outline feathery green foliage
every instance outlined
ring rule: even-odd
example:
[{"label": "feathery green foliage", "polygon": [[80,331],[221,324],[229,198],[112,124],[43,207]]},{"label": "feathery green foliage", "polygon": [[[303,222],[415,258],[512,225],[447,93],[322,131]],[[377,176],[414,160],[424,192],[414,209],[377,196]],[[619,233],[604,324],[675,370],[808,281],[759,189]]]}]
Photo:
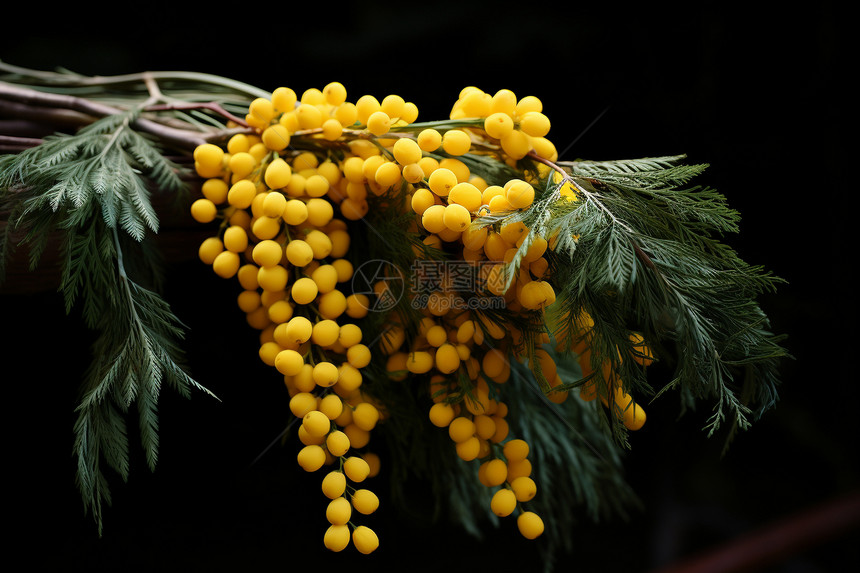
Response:
[{"label": "feathery green foliage", "polygon": [[[768,320],[755,301],[761,293],[773,291],[781,280],[760,267],[746,264],[721,238],[737,230],[739,214],[727,206],[724,196],[709,187],[687,185],[707,167],[703,165],[684,165],[684,156],[610,162],[570,162],[562,178],[548,181],[530,209],[512,214],[503,214],[481,224],[524,221],[534,236],[542,236],[552,243],[550,258],[558,298],[548,311],[556,340],[569,349],[580,327],[573,321],[582,309],[594,319],[590,353],[597,377],[602,363],[608,359],[629,390],[646,396],[656,395],[640,367],[619,359],[617,349],[630,350],[630,331],[641,332],[650,345],[662,352],[662,359],[675,365],[674,378],[658,392],[677,389],[686,410],[704,399],[713,402],[713,411],[705,426],[710,436],[728,420],[731,425],[729,437],[738,429],[745,429],[777,400],[778,362],[789,355],[780,345],[781,338],[768,331]],[[571,185],[577,200],[566,199],[559,193],[563,185]],[[623,440],[623,430],[617,423],[616,434]]]},{"label": "feathery green foliage", "polygon": [[[0,198],[10,214],[2,242],[4,255],[23,244],[29,247],[31,268],[37,266],[48,240],[59,235],[62,252],[60,288],[68,313],[79,304],[84,322],[98,333],[79,406],[74,448],[78,459],[77,481],[86,507],[91,510],[101,533],[104,503],[111,503],[107,479],[101,468],[104,463],[126,480],[129,469],[127,434],[124,417],[133,404],[137,407],[142,444],[150,469],[155,467],[158,449],[157,401],[163,381],[187,397],[192,388],[206,391],[186,373],[181,362],[182,349],[177,343],[185,332],[165,301],[153,290],[159,283],[158,259],[148,256],[150,235],[158,232],[159,220],[151,202],[150,186],[179,197],[187,190],[174,165],[166,159],[156,142],[132,128],[138,109],[124,113],[106,116],[70,135],[62,134],[46,137],[43,143],[18,154],[3,156],[0,162]],[[15,245],[9,243],[13,232],[23,229],[25,237]]]},{"label": "feathery green foliage", "polygon": [[[456,157],[474,174],[496,184],[552,167],[554,174],[542,181],[530,209],[480,216],[474,225],[494,227],[521,221],[529,230],[508,264],[507,283],[510,287],[531,245],[540,238],[552,245],[546,253],[556,300],[549,308],[526,313],[491,307],[470,310],[491,348],[490,321],[511,334],[511,375],[503,387],[513,432],[534,445],[535,477],[550,493],[534,499],[535,509],[552,522],[542,549],[549,570],[557,549],[569,551],[579,506],[593,519],[624,512],[636,502],[623,479],[619,446],[629,447],[623,423],[613,415],[599,415],[600,403],[569,400],[557,405],[546,398],[552,383],[541,369],[537,352],[548,352],[558,368],[563,390],[577,389],[594,376],[605,393],[602,364],[607,361],[637,399],[677,390],[685,409],[710,400],[714,409],[705,426],[709,436],[729,421],[730,437],[772,406],[776,399],[778,361],[787,355],[754,299],[781,281],[758,267],[746,264],[720,239],[738,228],[739,216],[714,189],[691,184],[708,166],[686,164],[684,155],[616,161],[578,161],[554,165],[529,155],[511,167],[492,145],[476,144],[478,152]],[[126,480],[130,470],[127,417],[134,407],[147,464],[154,469],[158,456],[158,397],[164,383],[185,396],[203,388],[188,375],[182,361],[183,326],[159,294],[160,267],[150,239],[160,228],[151,200],[152,188],[183,200],[185,190],[177,166],[166,159],[161,139],[145,130],[157,109],[190,128],[185,144],[224,140],[231,131],[204,109],[172,104],[216,102],[241,114],[251,98],[270,94],[227,80],[182,72],[113,79],[109,83],[87,82],[77,92],[116,109],[72,134],[56,134],[17,155],[0,156],[0,210],[9,213],[5,235],[0,238],[0,279],[6,255],[19,246],[28,246],[31,268],[37,265],[49,241],[57,237],[63,254],[60,290],[68,311],[79,307],[87,325],[98,333],[77,412],[74,449],[78,460],[77,484],[101,531],[104,505],[111,502],[105,465]],[[380,432],[397,464],[392,466],[393,500],[407,500],[406,484],[417,479],[434,491],[430,519],[446,513],[472,535],[482,536],[484,522],[499,523],[489,508],[491,490],[478,482],[477,463],[460,460],[445,431],[429,426],[429,376],[415,375],[404,385],[388,369],[385,353],[375,353],[363,376],[362,392],[383,404],[389,415]],[[422,311],[408,294],[415,285],[414,261],[442,262],[463,256],[453,246],[431,247],[420,241],[405,185],[371,198],[369,216],[350,223],[350,261],[359,268],[369,254],[403,280],[389,282],[396,305],[386,312],[376,310],[358,322],[363,332],[383,335],[394,322],[404,327],[406,348],[418,334]],[[675,368],[672,379],[656,391],[636,361],[619,359],[634,352],[629,333],[639,331],[661,360]],[[594,374],[584,376],[571,349],[582,328],[582,310],[592,318],[591,359]],[[425,129],[481,128],[482,120],[473,118],[393,126],[390,137]],[[295,136],[290,147],[342,158],[345,145]],[[474,404],[476,384],[461,365],[459,389],[449,399]],[[71,87],[82,78],[63,74],[41,78],[53,89]],[[503,388],[485,376],[492,392]],[[18,243],[11,238],[18,231],[26,233]],[[440,149],[431,157],[449,157]]]}]

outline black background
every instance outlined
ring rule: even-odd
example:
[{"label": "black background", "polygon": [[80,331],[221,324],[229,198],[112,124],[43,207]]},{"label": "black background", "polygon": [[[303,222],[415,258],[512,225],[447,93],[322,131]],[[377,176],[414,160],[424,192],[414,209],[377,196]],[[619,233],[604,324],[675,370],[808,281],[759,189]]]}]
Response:
[{"label": "black background", "polygon": [[[583,523],[575,531],[576,553],[558,556],[557,571],[648,571],[676,563],[855,491],[860,484],[857,445],[858,378],[854,365],[856,302],[851,270],[857,259],[852,233],[857,194],[846,152],[848,108],[845,14],[832,1],[771,11],[720,2],[597,7],[570,3],[551,8],[536,4],[497,8],[452,2],[398,4],[366,2],[342,6],[285,4],[198,5],[192,10],[154,3],[142,12],[116,7],[70,12],[5,8],[0,60],[41,70],[62,67],[93,76],[161,69],[207,72],[240,80],[270,90],[283,84],[299,91],[335,80],[345,83],[350,97],[396,93],[417,104],[423,120],[444,118],[461,87],[474,84],[489,92],[504,88],[542,99],[561,158],[615,159],[687,153],[691,162],[711,164],[702,181],[720,189],[743,216],[740,233],[726,239],[748,262],[764,265],[788,283],[760,301],[795,359],[785,364],[780,404],[720,457],[720,443],[700,432],[707,410],[676,420],[677,406],[670,395],[651,408],[648,425],[634,436],[624,467],[644,506],[629,522]],[[65,570],[129,571],[157,569],[276,571],[309,566],[414,571],[492,569],[537,571],[535,546],[519,538],[511,521],[479,541],[452,527],[420,522],[386,506],[375,518],[382,545],[375,555],[329,554],[321,547],[324,522],[317,478],[297,470],[291,447],[275,447],[255,462],[288,421],[285,390],[257,359],[254,336],[233,308],[235,290],[190,256],[171,265],[165,296],[189,328],[187,351],[194,377],[220,397],[218,402],[197,393],[189,401],[166,389],[160,402],[162,444],[156,472],[148,471],[132,437],[133,466],[129,483],[114,482],[102,539],[83,512],[74,482],[72,431],[77,384],[89,359],[90,336],[53,291],[2,295],[0,302],[6,340],[2,347],[7,492],[12,549],[33,564],[61,564]],[[832,571],[859,563],[853,529],[786,552],[759,570],[783,573]],[[414,494],[418,505],[427,494],[418,481]],[[376,486],[385,503],[385,469]]]}]

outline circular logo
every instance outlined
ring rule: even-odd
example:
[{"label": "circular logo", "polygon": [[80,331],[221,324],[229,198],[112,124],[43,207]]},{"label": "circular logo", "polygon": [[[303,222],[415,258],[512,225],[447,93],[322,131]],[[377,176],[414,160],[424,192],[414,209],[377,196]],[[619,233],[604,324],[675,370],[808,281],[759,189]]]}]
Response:
[{"label": "circular logo", "polygon": [[397,266],[387,261],[381,260],[371,260],[363,263],[354,271],[351,284],[353,293],[366,295],[368,303],[366,310],[380,312],[384,312],[393,309],[403,296],[405,285],[405,280],[403,274]]}]

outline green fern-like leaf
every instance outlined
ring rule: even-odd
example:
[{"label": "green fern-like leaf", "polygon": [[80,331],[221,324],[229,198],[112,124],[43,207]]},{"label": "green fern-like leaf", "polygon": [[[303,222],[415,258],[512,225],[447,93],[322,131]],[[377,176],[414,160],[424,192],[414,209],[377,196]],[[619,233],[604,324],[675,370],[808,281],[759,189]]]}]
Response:
[{"label": "green fern-like leaf", "polygon": [[[77,480],[86,508],[91,511],[101,532],[104,505],[110,503],[109,482],[102,469],[102,463],[126,480],[129,469],[128,442],[124,416],[136,405],[142,446],[150,469],[155,467],[158,455],[158,397],[164,382],[186,397],[195,389],[209,392],[188,375],[181,362],[182,351],[178,344],[185,332],[169,307],[152,288],[159,283],[159,271],[148,243],[159,228],[159,219],[151,201],[151,188],[179,195],[186,188],[175,168],[161,153],[155,142],[132,128],[136,110],[105,117],[71,135],[61,134],[47,137],[42,144],[0,161],[0,197],[10,216],[2,246],[5,255],[20,245],[29,246],[31,267],[36,267],[50,237],[56,237],[61,246],[62,258],[60,288],[68,312],[79,306],[86,325],[99,333],[93,349],[93,361],[88,372],[77,411],[75,450],[79,460]],[[24,230],[23,240],[10,245],[12,231]]]}]

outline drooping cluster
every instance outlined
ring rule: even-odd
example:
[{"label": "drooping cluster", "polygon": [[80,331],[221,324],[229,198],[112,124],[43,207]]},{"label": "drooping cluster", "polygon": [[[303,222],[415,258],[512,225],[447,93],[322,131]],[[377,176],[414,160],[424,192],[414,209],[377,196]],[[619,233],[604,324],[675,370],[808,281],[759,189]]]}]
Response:
[{"label": "drooping cluster", "polygon": [[[448,432],[456,456],[477,464],[477,480],[493,490],[491,509],[497,516],[515,516],[521,535],[532,540],[544,532],[543,520],[526,506],[538,493],[525,440],[511,436],[503,390],[511,375],[511,361],[525,361],[546,380],[549,400],[560,403],[569,398],[552,356],[543,348],[550,342],[544,314],[557,298],[547,256],[553,239],[534,232],[523,220],[484,222],[486,217],[527,211],[538,198],[558,152],[547,136],[551,125],[538,98],[501,90],[491,95],[475,87],[464,88],[444,121],[416,123],[418,107],[394,94],[380,100],[368,94],[351,103],[343,85],[335,82],[297,94],[286,86],[252,102],[245,119],[249,129],[222,144],[201,144],[193,154],[203,196],[191,205],[192,216],[201,223],[219,222],[218,233],[201,243],[199,257],[224,279],[236,278],[241,286],[237,301],[250,326],[260,331],[260,359],[282,375],[290,397],[289,409],[299,422],[297,464],[311,473],[327,467],[321,488],[328,501],[325,546],[339,552],[352,543],[362,553],[374,552],[380,541],[370,528],[352,523],[355,513],[370,514],[378,508],[379,497],[361,484],[379,470],[379,458],[367,450],[372,430],[386,418],[385,406],[363,391],[364,369],[374,360],[383,361],[389,382],[410,383],[426,394],[430,424]],[[416,241],[412,268],[397,270],[409,276],[408,303],[420,318],[412,325],[392,310],[383,332],[364,332],[360,322],[371,312],[381,312],[371,299],[391,295],[384,280],[377,281],[371,292],[351,292],[355,261],[375,259],[375,253],[351,253],[350,222],[368,218],[374,199],[392,194],[402,197]],[[641,427],[645,415],[617,385],[616,410],[632,430]],[[501,179],[473,169],[468,158],[487,157],[509,168]],[[560,186],[560,201],[577,201],[576,192],[568,185]],[[589,372],[587,344],[577,349],[584,374]],[[593,387],[585,385],[579,394],[584,401],[596,398]],[[539,160],[527,171],[517,167],[527,155]]]},{"label": "drooping cluster", "polygon": [[349,292],[349,284],[355,269],[347,256],[351,241],[347,225],[336,206],[345,180],[341,164],[312,151],[292,151],[288,142],[295,131],[309,127],[309,106],[324,105],[311,90],[298,102],[287,87],[275,91],[271,100],[254,100],[246,120],[261,132],[233,135],[223,148],[212,143],[199,146],[194,155],[198,174],[203,178],[202,197],[191,205],[192,216],[202,224],[220,219],[219,232],[201,243],[199,257],[224,279],[237,279],[241,288],[236,301],[251,327],[260,331],[259,358],[281,374],[290,396],[289,409],[298,421],[297,433],[301,446],[297,454],[297,464],[310,473],[328,467],[322,490],[331,500],[326,513],[330,526],[323,539],[327,547],[340,552],[351,540],[359,552],[372,553],[379,541],[370,527],[352,525],[351,510],[366,514],[374,512],[379,500],[369,488],[354,488],[379,471],[379,457],[366,449],[372,430],[383,414],[362,391],[362,369],[371,361],[371,350],[357,321],[369,311],[363,296]]}]

